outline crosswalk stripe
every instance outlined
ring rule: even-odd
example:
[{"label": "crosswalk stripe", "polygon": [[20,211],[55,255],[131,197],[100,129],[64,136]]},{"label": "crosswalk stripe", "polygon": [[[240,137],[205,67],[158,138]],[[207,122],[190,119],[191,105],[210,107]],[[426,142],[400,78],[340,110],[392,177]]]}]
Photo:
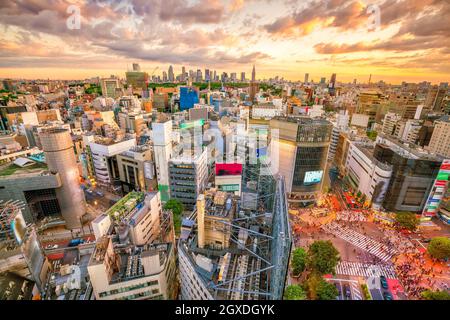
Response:
[{"label": "crosswalk stripe", "polygon": [[383,274],[387,278],[393,279],[397,279],[395,271],[392,265],[375,265],[357,262],[351,262],[343,261],[338,263],[335,269],[336,274],[341,275],[359,276],[368,277],[375,275],[372,270],[378,270],[382,276]]}]

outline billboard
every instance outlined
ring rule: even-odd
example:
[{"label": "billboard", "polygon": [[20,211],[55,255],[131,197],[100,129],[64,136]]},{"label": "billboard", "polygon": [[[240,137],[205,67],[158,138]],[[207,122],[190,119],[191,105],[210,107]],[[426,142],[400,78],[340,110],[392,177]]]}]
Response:
[{"label": "billboard", "polygon": [[426,217],[431,217],[435,215],[438,209],[442,199],[442,194],[450,179],[450,160],[446,158],[442,163],[436,179],[427,200],[426,204],[422,213]]},{"label": "billboard", "polygon": [[320,183],[323,175],[323,170],[319,170],[317,171],[309,171],[305,172],[304,185],[310,185],[318,183]]},{"label": "billboard", "polygon": [[215,169],[216,176],[236,175],[241,175],[242,173],[242,164],[236,163],[216,163],[216,171]]}]

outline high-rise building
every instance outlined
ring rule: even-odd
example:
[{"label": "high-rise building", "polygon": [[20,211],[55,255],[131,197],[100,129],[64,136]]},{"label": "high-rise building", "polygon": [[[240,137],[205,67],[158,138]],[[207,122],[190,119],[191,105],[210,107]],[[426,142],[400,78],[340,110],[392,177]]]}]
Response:
[{"label": "high-rise building", "polygon": [[167,72],[165,71],[163,71],[163,82],[167,82],[168,81]]},{"label": "high-rise building", "polygon": [[148,75],[146,72],[136,71],[130,71],[126,72],[126,80],[128,85],[132,86],[133,90],[141,90],[147,88],[148,80]]},{"label": "high-rise building", "polygon": [[168,71],[168,78],[169,82],[174,82],[175,79],[174,74],[173,68],[172,65],[170,65]]},{"label": "high-rise building", "polygon": [[[197,198],[196,209],[196,215],[183,221],[182,234],[178,247],[181,285],[181,298],[188,300],[260,300],[274,300],[281,299],[283,295],[287,272],[292,241],[287,216],[287,204],[283,178],[276,178],[269,176],[265,184],[273,189],[274,201],[265,206],[265,212],[270,212],[270,218],[265,218],[250,209],[239,211],[237,206],[240,199],[233,194],[213,189],[206,191]],[[245,251],[235,249],[243,246],[247,247]],[[242,198],[241,203],[246,202]]]},{"label": "high-rise building", "polygon": [[39,134],[40,140],[45,156],[46,162],[50,171],[59,172],[61,179],[62,187],[57,189],[56,192],[62,216],[66,222],[66,226],[69,230],[81,227],[81,219],[85,212],[85,201],[84,194],[79,184],[79,174],[73,147],[72,139],[69,131],[65,129],[52,128],[43,131]]},{"label": "high-rise building", "polygon": [[210,75],[210,71],[209,69],[205,69],[205,81],[210,81],[211,79]]},{"label": "high-rise building", "polygon": [[180,109],[181,111],[189,109],[194,107],[194,104],[199,103],[199,96],[198,89],[195,87],[181,86],[179,90],[180,90]]},{"label": "high-rise building", "polygon": [[186,71],[184,66],[182,66],[181,80],[182,82],[186,81]]},{"label": "high-rise building", "polygon": [[245,80],[245,72],[241,72],[241,80],[240,78],[241,82],[245,82],[246,78]]},{"label": "high-rise building", "polygon": [[424,152],[418,149],[412,148],[407,146],[396,138],[379,134],[376,141],[377,143],[374,150],[374,157],[381,162],[392,166],[392,174],[383,203],[383,207],[387,210],[392,211],[401,211],[422,212],[427,200],[428,195],[436,178],[443,159],[441,157],[432,155]]},{"label": "high-rise building", "polygon": [[161,194],[161,198],[165,203],[169,198],[169,179],[168,164],[170,159],[172,155],[172,140],[171,136],[172,132],[172,120],[161,122],[152,122],[153,142],[153,147],[155,159],[155,165],[159,190]]},{"label": "high-rise building", "polygon": [[196,76],[196,82],[202,82],[203,80],[202,71],[199,69],[197,69]]},{"label": "high-rise building", "polygon": [[255,65],[253,65],[252,74],[252,82],[255,82],[256,80],[256,76]]},{"label": "high-rise building", "polygon": [[305,73],[304,82],[306,84],[310,83],[309,82],[309,73]]},{"label": "high-rise building", "polygon": [[325,120],[306,117],[277,117],[270,120],[271,139],[271,154],[273,169],[273,173],[277,172],[283,175],[286,180],[286,190],[290,196],[290,201],[307,204],[315,201],[320,194],[325,176],[328,151],[331,138],[332,124]]},{"label": "high-rise building", "polygon": [[133,63],[132,66],[133,71],[140,72],[141,70],[140,65],[137,63]]},{"label": "high-rise building", "polygon": [[205,189],[208,175],[207,162],[207,151],[206,149],[200,154],[196,155],[184,154],[174,158],[169,161],[170,193],[172,198],[176,199],[183,203],[186,208],[191,209],[195,206],[198,195],[202,193]]},{"label": "high-rise building", "polygon": [[117,93],[116,89],[120,88],[119,80],[115,78],[105,78],[100,80],[101,87],[102,91],[102,95],[105,97],[115,98],[117,97]]},{"label": "high-rise building", "polygon": [[445,115],[439,119],[434,122],[434,128],[428,148],[432,153],[439,154],[447,158],[450,158],[450,115]]}]

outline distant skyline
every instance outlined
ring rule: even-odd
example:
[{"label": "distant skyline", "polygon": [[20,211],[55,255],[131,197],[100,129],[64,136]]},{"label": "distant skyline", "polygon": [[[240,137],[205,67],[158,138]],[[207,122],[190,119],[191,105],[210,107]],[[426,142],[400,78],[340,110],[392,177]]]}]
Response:
[{"label": "distant skyline", "polygon": [[[106,77],[112,74],[123,77],[128,66],[137,61],[143,71],[150,73],[158,66],[157,76],[173,64],[175,76],[181,73],[182,65],[188,70],[205,69],[237,73],[244,72],[250,78],[252,65],[256,64],[256,79],[283,77],[288,80],[303,80],[305,72],[317,83],[323,77],[330,78],[332,73],[337,73],[337,82],[367,82],[371,73],[373,83],[381,80],[392,83],[429,81],[435,83],[450,81],[450,27],[450,2],[441,0],[361,0],[357,1],[337,0],[322,1],[232,0],[225,1],[211,0],[49,0],[13,0],[0,2],[0,27],[2,31],[0,46],[0,78],[83,79],[97,76]],[[66,22],[70,15],[66,9],[74,3],[80,8],[80,30],[67,28]],[[368,24],[375,21],[368,6],[378,5],[380,21],[377,31],[369,30]]]}]

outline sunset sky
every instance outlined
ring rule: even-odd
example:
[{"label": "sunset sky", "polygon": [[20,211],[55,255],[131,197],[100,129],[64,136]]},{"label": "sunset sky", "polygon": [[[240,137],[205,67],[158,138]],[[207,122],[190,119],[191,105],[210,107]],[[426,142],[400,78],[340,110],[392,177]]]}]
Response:
[{"label": "sunset sky", "polygon": [[[302,80],[306,71],[315,82],[336,72],[338,81],[367,81],[370,73],[373,81],[384,80],[391,83],[429,81],[434,83],[450,81],[450,0],[361,0],[357,1],[335,0],[324,1],[264,0],[85,0],[9,0],[0,2],[0,77],[23,78],[78,79],[115,74],[122,77],[131,63],[138,62],[145,71],[151,73],[155,67],[160,67],[154,74],[160,74],[172,64],[176,75],[180,73],[182,64],[188,69],[206,69],[239,73],[245,71],[249,79],[252,65],[256,65],[258,79],[280,76],[292,80]],[[81,29],[72,31],[65,24],[70,14],[66,9],[75,3],[81,11]],[[379,6],[380,24],[378,30],[369,30],[369,25],[375,17],[366,11],[369,5]]]}]

